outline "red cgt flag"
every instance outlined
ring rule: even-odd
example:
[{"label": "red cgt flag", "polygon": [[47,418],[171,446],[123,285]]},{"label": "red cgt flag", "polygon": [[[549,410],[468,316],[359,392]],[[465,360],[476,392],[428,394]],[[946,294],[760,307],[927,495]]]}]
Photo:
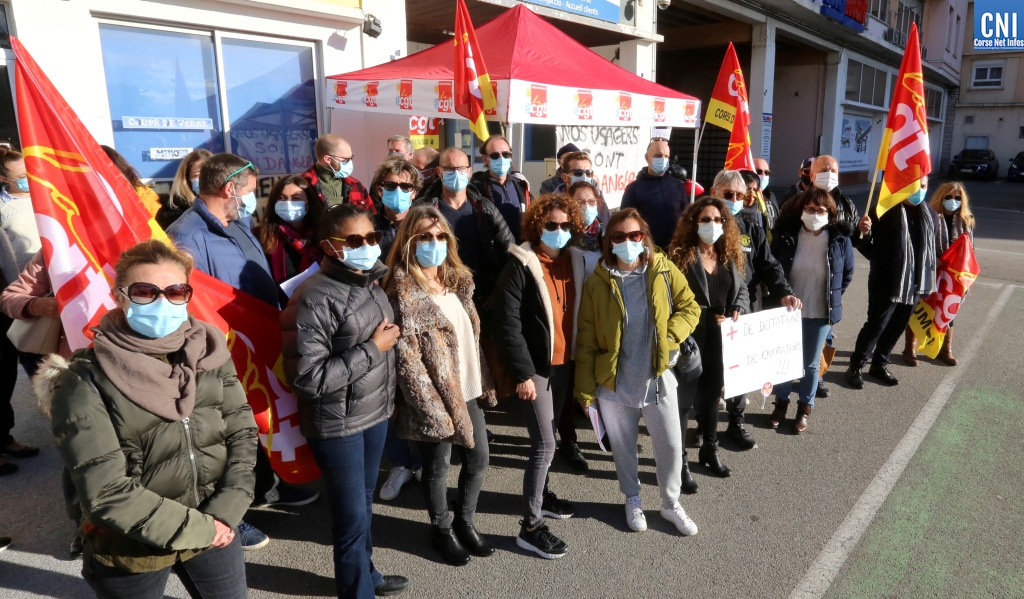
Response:
[{"label": "red cgt flag", "polygon": [[[116,307],[111,295],[115,266],[122,251],[150,238],[170,242],[126,181],[18,39],[10,38],[16,58],[15,78],[19,125],[32,199],[46,264],[70,347],[77,350],[92,344],[91,329],[107,311]],[[190,281],[196,292],[189,309],[195,317],[220,327],[226,334],[236,368],[275,470],[285,480],[295,483],[309,482],[320,476],[306,441],[298,432],[296,401],[281,377],[280,335],[276,309],[199,271],[194,271]]]},{"label": "red cgt flag", "polygon": [[457,0],[454,46],[455,100],[455,111],[469,120],[470,128],[481,141],[486,141],[489,136],[485,115],[496,108],[497,101],[477,39],[469,12],[464,0]]},{"label": "red cgt flag", "polygon": [[976,260],[971,239],[968,234],[963,234],[940,256],[937,279],[938,289],[926,298],[922,298],[915,308],[909,324],[918,340],[918,351],[934,360],[940,350],[951,322],[955,317],[965,294],[980,274],[980,268]]},{"label": "red cgt flag", "polygon": [[920,189],[921,178],[931,172],[931,163],[920,48],[916,23],[911,25],[909,36],[896,84],[877,161],[876,169],[884,171],[876,209],[878,217]]}]

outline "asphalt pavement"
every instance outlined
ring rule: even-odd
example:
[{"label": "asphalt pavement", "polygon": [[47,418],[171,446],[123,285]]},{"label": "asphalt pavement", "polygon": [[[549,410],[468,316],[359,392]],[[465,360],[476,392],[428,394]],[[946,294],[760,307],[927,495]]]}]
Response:
[{"label": "asphalt pavement", "polygon": [[[376,502],[373,528],[376,566],[383,572],[408,576],[413,584],[403,597],[677,597],[724,598],[1024,597],[1024,555],[1019,531],[1024,530],[1023,405],[1019,334],[1024,327],[1024,184],[967,182],[978,223],[976,245],[982,272],[956,317],[955,347],[962,364],[953,368],[925,359],[914,369],[896,360],[891,370],[902,382],[897,388],[884,388],[869,379],[863,391],[847,389],[842,374],[866,311],[867,261],[860,258],[854,282],[844,299],[844,320],[836,326],[838,356],[826,378],[832,396],[816,401],[808,432],[796,437],[789,421],[776,432],[767,427],[771,406],[753,402],[747,413],[759,448],[743,453],[723,440],[723,460],[734,472],[729,479],[713,478],[689,456],[700,490],[680,501],[701,529],[696,536],[683,538],[660,515],[650,437],[641,436],[640,477],[649,530],[638,534],[627,529],[611,456],[600,451],[587,424],[579,418],[581,446],[592,467],[587,475],[573,474],[556,455],[550,488],[577,507],[575,518],[549,522],[552,531],[569,544],[569,555],[553,562],[530,556],[515,546],[528,439],[515,406],[488,413],[488,426],[497,436],[491,444],[491,463],[475,523],[499,550],[460,569],[446,566],[428,544],[429,527],[420,483],[410,482],[394,502]],[[0,479],[0,535],[15,538],[13,546],[0,555],[0,598],[92,597],[66,550],[75,527],[65,516],[59,488],[60,461],[23,373],[14,398],[17,440],[44,448],[39,457],[19,461],[20,473]],[[301,508],[253,510],[247,519],[271,536],[270,546],[246,555],[250,597],[325,597],[334,594],[330,519],[324,498]],[[187,597],[173,576],[166,596]],[[849,189],[862,210],[867,189]],[[449,486],[454,488],[458,465],[452,467]]]}]

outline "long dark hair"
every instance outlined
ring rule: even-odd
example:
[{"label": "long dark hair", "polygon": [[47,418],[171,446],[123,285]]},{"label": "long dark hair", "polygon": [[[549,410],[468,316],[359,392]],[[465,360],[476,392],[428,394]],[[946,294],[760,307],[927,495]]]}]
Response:
[{"label": "long dark hair", "polygon": [[119,153],[114,149],[105,145],[100,146],[117,168],[128,181],[134,190],[144,185],[137,170]]},{"label": "long dark hair", "polygon": [[740,239],[739,229],[735,219],[722,200],[714,197],[699,198],[683,211],[669,246],[669,256],[681,271],[698,259],[700,238],[698,234],[698,222],[700,215],[706,207],[712,206],[718,209],[723,219],[723,235],[713,244],[720,263],[726,265],[733,263],[741,275],[745,272],[746,261]]},{"label": "long dark hair", "polygon": [[635,208],[625,208],[614,213],[609,220],[602,243],[602,260],[607,269],[615,268],[617,264],[616,257],[612,251],[611,232],[621,221],[633,219],[640,223],[640,230],[643,234],[643,244],[645,248],[644,254],[640,256],[641,263],[647,263],[654,251],[654,245],[649,225]]},{"label": "long dark hair", "polygon": [[[297,232],[306,237],[309,243],[317,243],[317,225],[320,221],[323,211],[323,204],[308,181],[300,175],[289,175],[282,178],[275,183],[271,190],[263,217],[259,223],[254,229],[254,233],[267,255],[272,254],[276,251],[279,240],[279,225],[288,225],[293,227]],[[285,222],[275,211],[275,205],[281,198],[284,188],[292,183],[302,189],[306,197],[307,211],[305,216],[298,222],[293,224]]]}]

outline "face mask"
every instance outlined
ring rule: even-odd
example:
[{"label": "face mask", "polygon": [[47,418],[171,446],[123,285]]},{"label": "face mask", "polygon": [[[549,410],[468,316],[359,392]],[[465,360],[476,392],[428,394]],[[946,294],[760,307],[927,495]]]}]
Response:
[{"label": "face mask", "polygon": [[569,186],[581,181],[587,182],[596,187],[597,183],[596,179],[584,176],[572,176],[570,180]]},{"label": "face mask", "polygon": [[828,223],[829,218],[828,214],[814,214],[803,212],[801,216],[801,220],[807,229],[811,231],[817,231],[825,227]]},{"label": "face mask", "polygon": [[458,192],[463,190],[467,187],[469,180],[468,174],[459,172],[443,172],[442,180],[444,187],[454,192]]},{"label": "face mask", "polygon": [[435,239],[429,242],[417,242],[416,252],[415,255],[417,260],[422,267],[429,268],[440,266],[445,260],[447,256],[447,243]]},{"label": "face mask", "polygon": [[497,159],[491,159],[489,167],[490,171],[496,176],[501,177],[505,176],[509,171],[511,167],[511,159],[502,157]]},{"label": "face mask", "polygon": [[943,206],[946,211],[955,213],[961,208],[962,202],[959,200],[952,199],[950,200],[943,200]]},{"label": "face mask", "polygon": [[809,175],[810,174],[801,174],[800,176],[800,180],[804,187],[809,187],[812,183],[811,179]]},{"label": "face mask", "polygon": [[759,190],[764,191],[768,186],[770,177],[766,175],[758,175],[759,183]]},{"label": "face mask", "polygon": [[354,166],[354,160],[349,159],[347,162],[339,164],[339,168],[333,171],[333,175],[335,179],[343,179],[348,177],[352,174]]},{"label": "face mask", "polygon": [[177,305],[171,303],[164,297],[160,297],[150,304],[141,305],[131,302],[126,311],[127,322],[133,330],[143,336],[155,339],[164,337],[176,331],[188,318],[187,304]]},{"label": "face mask", "polygon": [[728,200],[722,200],[724,204],[728,207],[732,215],[737,215],[743,209],[744,205],[743,200],[730,201]]},{"label": "face mask", "polygon": [[545,230],[541,235],[541,241],[549,247],[553,249],[562,249],[567,245],[571,238],[571,232],[560,229],[553,231],[549,231]]},{"label": "face mask", "polygon": [[926,194],[926,189],[919,189],[906,198],[909,203],[916,206],[920,204],[924,201]]},{"label": "face mask", "polygon": [[356,270],[366,271],[372,268],[381,254],[381,250],[379,245],[373,245],[365,244],[355,249],[345,247],[343,252],[341,262],[350,268]]},{"label": "face mask", "polygon": [[585,226],[589,227],[598,217],[598,209],[596,206],[592,206],[586,205],[584,211],[584,216]]},{"label": "face mask", "polygon": [[15,180],[15,184],[19,191],[24,192],[29,192],[29,183],[27,177],[20,178]]},{"label": "face mask", "polygon": [[838,186],[838,174],[830,171],[824,171],[816,174],[814,181],[815,186],[819,188],[830,192]]},{"label": "face mask", "polygon": [[668,157],[653,157],[651,160],[651,168],[656,174],[661,175],[665,173],[669,169],[670,162]]},{"label": "face mask", "polygon": [[397,187],[395,190],[383,190],[382,195],[382,200],[384,205],[391,210],[397,213],[405,212],[411,205],[412,191],[404,192]]},{"label": "face mask", "polygon": [[724,229],[722,224],[711,222],[713,223],[700,223],[698,227],[698,234],[701,240],[708,244],[713,244],[722,236]]},{"label": "face mask", "polygon": [[644,244],[640,241],[633,241],[627,240],[621,243],[612,243],[612,253],[625,263],[631,263],[638,259],[645,250]]},{"label": "face mask", "polygon": [[239,218],[243,218],[251,216],[255,211],[257,205],[257,201],[254,192],[250,192],[242,196],[233,196],[236,200],[240,200],[238,207],[238,214]]},{"label": "face mask", "polygon": [[290,223],[295,222],[303,218],[307,211],[306,202],[302,201],[288,200],[280,200],[275,205],[275,213],[284,220]]},{"label": "face mask", "polygon": [[191,185],[191,188],[194,194],[198,196],[200,193],[199,183],[199,179],[191,179],[190,181]]}]

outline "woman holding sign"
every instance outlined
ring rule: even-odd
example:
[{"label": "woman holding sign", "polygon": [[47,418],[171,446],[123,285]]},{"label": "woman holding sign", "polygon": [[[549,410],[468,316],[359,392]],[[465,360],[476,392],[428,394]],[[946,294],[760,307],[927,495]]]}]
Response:
[{"label": "woman holding sign", "polygon": [[[699,454],[699,463],[707,467],[718,477],[728,477],[732,473],[720,460],[717,449],[717,431],[720,400],[723,394],[724,378],[720,325],[730,316],[734,321],[741,315],[749,312],[748,292],[744,276],[746,262],[736,221],[722,199],[707,197],[696,201],[685,209],[677,225],[670,247],[670,256],[685,276],[701,310],[701,318],[692,334],[700,350],[703,371],[697,382],[697,419],[703,439]],[[682,419],[685,428],[685,413]]]},{"label": "woman holding sign", "polygon": [[[798,435],[807,429],[807,419],[812,409],[819,379],[819,365],[821,350],[830,327],[842,318],[842,296],[853,279],[855,264],[852,242],[836,228],[837,208],[829,192],[814,188],[797,196],[787,204],[783,213],[779,218],[773,235],[772,252],[780,263],[796,295],[803,298],[802,319],[802,341],[804,364],[804,376],[799,380],[798,405],[794,426]],[[775,408],[770,418],[771,427],[776,429],[785,417],[793,382],[786,382],[776,386]]]}]

